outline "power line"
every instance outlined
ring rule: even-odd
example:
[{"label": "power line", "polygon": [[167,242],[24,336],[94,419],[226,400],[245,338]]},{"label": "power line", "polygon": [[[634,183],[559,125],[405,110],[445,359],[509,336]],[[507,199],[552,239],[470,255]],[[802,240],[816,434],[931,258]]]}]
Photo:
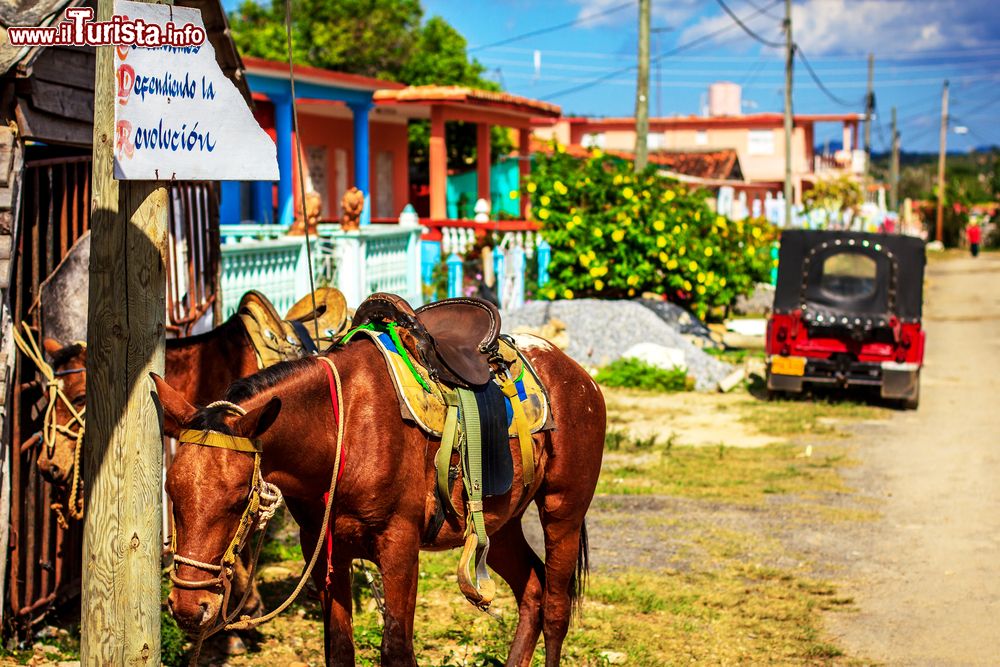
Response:
[{"label": "power line", "polygon": [[998,142],[986,138],[974,130],[968,123],[964,122],[959,118],[954,116],[949,116],[949,122],[954,121],[956,125],[966,128],[967,133],[975,137],[980,141],[987,145],[997,145]]},{"label": "power line", "polygon": [[[661,60],[703,43],[733,28],[736,24],[728,24],[721,28],[693,39],[670,50],[659,54],[651,59],[651,63],[655,63]],[[636,69],[637,65],[631,65],[614,71],[585,83],[556,91],[546,96],[549,99],[569,95],[575,93]],[[780,4],[783,0],[776,0],[771,4],[758,10],[748,16],[744,20],[752,18]]]},{"label": "power line", "polygon": [[832,93],[820,79],[812,67],[801,48],[795,45],[794,49],[799,58],[805,66],[812,79],[824,94],[831,100],[840,105],[847,107],[853,107],[857,104],[846,101]]},{"label": "power line", "polygon": [[501,46],[524,39],[572,27],[574,27],[598,18],[609,15],[635,5],[634,1],[611,7],[603,11],[579,17],[575,20],[552,26],[531,31],[495,42],[470,48],[467,52],[472,52]]},{"label": "power line", "polygon": [[[902,61],[918,59],[970,58],[977,59],[982,56],[1000,54],[1000,45],[991,47],[982,47],[971,49],[957,49],[933,51],[912,50],[908,51],[895,50],[884,54],[874,52],[880,62],[893,61]],[[567,50],[545,50],[546,55],[557,57],[567,57],[589,59],[620,60],[623,56],[619,53]],[[745,56],[705,55],[684,56],[683,60],[714,62],[741,62],[746,60]],[[814,56],[813,62],[864,62],[867,58],[867,54],[862,55],[836,55]],[[512,53],[532,53],[537,49],[522,47],[500,47],[494,50]],[[771,5],[763,9],[768,10],[776,5]]]},{"label": "power line", "polygon": [[[757,41],[772,48],[782,48],[783,44],[766,39],[753,31],[735,14],[723,0],[715,0],[730,17],[744,32]],[[763,13],[765,10],[758,8],[758,13]]]}]

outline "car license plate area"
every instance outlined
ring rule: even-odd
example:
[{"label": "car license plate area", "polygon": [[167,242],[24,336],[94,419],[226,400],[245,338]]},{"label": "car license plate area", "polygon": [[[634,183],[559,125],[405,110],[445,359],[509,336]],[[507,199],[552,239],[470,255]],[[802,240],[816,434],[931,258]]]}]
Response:
[{"label": "car license plate area", "polygon": [[801,376],[805,375],[806,358],[799,357],[773,356],[771,363],[771,371],[773,374],[794,376]]}]

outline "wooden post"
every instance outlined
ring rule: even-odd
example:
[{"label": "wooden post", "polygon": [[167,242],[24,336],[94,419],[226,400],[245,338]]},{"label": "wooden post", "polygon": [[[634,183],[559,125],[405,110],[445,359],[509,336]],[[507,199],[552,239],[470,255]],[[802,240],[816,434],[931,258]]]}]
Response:
[{"label": "wooden post", "polygon": [[936,232],[935,239],[939,242],[943,242],[943,209],[945,192],[946,142],[947,144],[948,112],[949,82],[945,80],[942,92],[942,99],[940,133],[940,147],[938,169],[938,186],[936,216]]},{"label": "wooden post", "polygon": [[648,110],[649,67],[650,57],[649,49],[650,29],[650,0],[639,0],[639,29],[638,52],[638,65],[636,99],[636,134],[634,168],[635,173],[639,173],[646,168],[648,152],[648,131],[649,127]]},{"label": "wooden post", "polygon": [[[477,126],[477,197],[491,204],[490,187],[491,167],[490,126],[486,123],[479,123]],[[497,212],[493,212],[495,217]]]},{"label": "wooden post", "polygon": [[783,123],[784,127],[785,157],[784,200],[785,212],[783,225],[788,226],[792,224],[792,205],[794,197],[792,178],[793,102],[792,88],[793,84],[794,46],[792,34],[791,0],[785,0],[785,14],[784,25],[786,36],[785,63],[785,75]]},{"label": "wooden post", "polygon": [[868,176],[871,172],[870,164],[871,162],[871,131],[872,119],[875,107],[875,99],[873,86],[874,68],[874,57],[873,53],[869,53],[868,58],[867,83],[867,89],[865,101],[864,144],[866,185],[869,181]]},{"label": "wooden post", "polygon": [[[164,373],[165,262],[168,198],[164,183],[113,180],[115,83],[114,46],[97,47],[94,104],[93,180],[88,335],[88,401],[84,475],[86,494],[81,612],[81,664],[86,665],[157,665],[160,661],[160,600],[162,452],[159,417],[153,398],[149,372]],[[114,9],[110,0],[98,1],[98,20],[110,21]]]},{"label": "wooden post", "polygon": [[900,156],[900,135],[898,131],[896,106],[893,106],[891,112],[892,128],[890,174],[890,199],[889,206],[891,210],[898,212],[899,162]]},{"label": "wooden post", "polygon": [[530,146],[531,128],[519,128],[518,135],[518,156],[519,182],[521,187],[520,206],[520,215],[521,219],[527,219],[527,215],[530,202],[524,184],[530,173],[530,169],[531,165],[530,160],[531,151]]}]

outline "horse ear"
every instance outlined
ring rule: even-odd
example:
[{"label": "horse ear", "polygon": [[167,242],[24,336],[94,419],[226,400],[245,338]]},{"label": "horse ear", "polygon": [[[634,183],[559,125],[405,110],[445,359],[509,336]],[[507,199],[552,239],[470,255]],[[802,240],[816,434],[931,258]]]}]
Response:
[{"label": "horse ear", "polygon": [[262,407],[252,410],[238,420],[235,426],[235,431],[240,434],[251,439],[257,438],[269,429],[276,419],[281,409],[281,400],[277,397],[273,397]]},{"label": "horse ear", "polygon": [[57,340],[53,338],[45,338],[42,342],[43,348],[50,358],[55,357],[65,346]]},{"label": "horse ear", "polygon": [[178,433],[190,422],[197,413],[197,409],[193,406],[176,390],[172,387],[161,377],[154,373],[149,373],[156,387],[156,391],[162,411],[164,434],[176,438]]}]

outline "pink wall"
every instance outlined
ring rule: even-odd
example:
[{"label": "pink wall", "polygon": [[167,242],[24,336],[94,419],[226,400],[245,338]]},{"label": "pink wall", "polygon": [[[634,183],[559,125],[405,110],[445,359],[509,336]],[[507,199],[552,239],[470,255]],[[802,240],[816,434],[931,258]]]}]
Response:
[{"label": "pink wall", "polygon": [[[309,147],[322,146],[326,148],[325,164],[326,176],[325,180],[327,196],[324,205],[324,219],[339,220],[341,209],[338,193],[337,149],[344,152],[343,167],[345,173],[340,180],[349,188],[355,184],[354,171],[353,119],[308,113],[308,107],[299,107],[300,130],[307,153],[302,156],[305,161]],[[379,200],[379,185],[377,176],[378,154],[383,151],[392,154],[392,196],[391,217],[397,217],[408,200],[408,137],[406,125],[401,123],[386,123],[370,119],[370,175],[372,211],[373,218],[377,213],[376,204]],[[301,211],[297,181],[294,190],[296,201],[296,209]],[[298,174],[298,167],[296,162],[293,167]]]}]

